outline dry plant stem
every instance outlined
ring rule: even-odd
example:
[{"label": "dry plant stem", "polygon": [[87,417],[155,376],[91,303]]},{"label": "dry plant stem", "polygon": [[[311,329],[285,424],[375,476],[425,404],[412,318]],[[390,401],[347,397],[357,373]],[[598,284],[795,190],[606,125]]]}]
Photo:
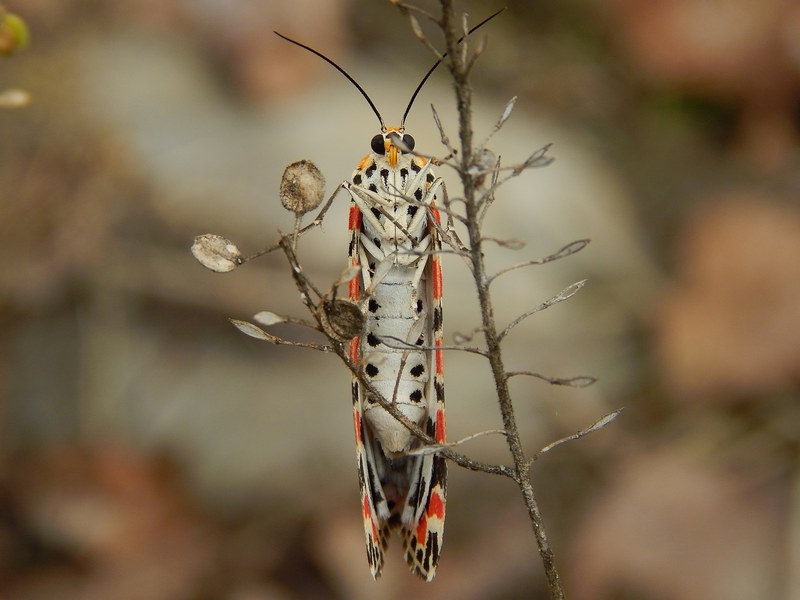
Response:
[{"label": "dry plant stem", "polygon": [[[445,37],[447,54],[445,61],[453,79],[459,120],[460,164],[458,170],[464,190],[468,232],[473,274],[479,298],[483,329],[488,353],[488,358],[494,378],[507,441],[514,465],[513,476],[519,487],[525,502],[544,568],[550,595],[555,600],[562,600],[566,597],[555,565],[554,556],[548,541],[542,517],[534,494],[528,459],[525,454],[516,422],[500,345],[501,339],[496,326],[483,256],[479,217],[480,205],[475,178],[470,172],[473,158],[473,141],[471,101],[471,88],[469,84],[469,72],[472,65],[465,53],[460,52],[458,41],[462,34],[461,21],[457,16],[452,0],[440,0],[442,11],[441,26]],[[465,40],[463,47],[467,46],[469,40]]]}]

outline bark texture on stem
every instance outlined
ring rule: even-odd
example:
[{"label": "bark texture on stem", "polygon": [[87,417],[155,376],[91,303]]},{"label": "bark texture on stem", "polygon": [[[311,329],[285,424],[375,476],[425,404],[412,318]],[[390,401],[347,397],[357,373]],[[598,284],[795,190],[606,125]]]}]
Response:
[{"label": "bark texture on stem", "polygon": [[[501,339],[498,335],[484,259],[480,226],[480,214],[481,204],[475,179],[471,172],[473,158],[472,99],[469,79],[471,64],[468,50],[462,51],[458,41],[463,34],[452,0],[441,0],[442,15],[441,24],[445,36],[447,55],[445,62],[452,76],[458,112],[460,152],[458,171],[463,187],[466,210],[466,220],[472,269],[478,295],[483,329],[490,366],[495,383],[507,441],[513,462],[513,477],[520,489],[525,503],[543,564],[550,594],[554,600],[563,600],[565,596],[533,488],[529,459],[525,455],[517,426],[502,355]],[[468,39],[463,42],[468,49]]]}]

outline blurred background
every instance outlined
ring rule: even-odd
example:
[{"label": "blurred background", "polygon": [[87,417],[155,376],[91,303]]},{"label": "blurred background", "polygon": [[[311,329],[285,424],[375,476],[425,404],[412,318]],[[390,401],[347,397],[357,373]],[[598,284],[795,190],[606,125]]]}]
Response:
[{"label": "blurred background", "polygon": [[[546,598],[542,569],[522,501],[511,481],[451,468],[446,540],[435,583],[423,584],[408,574],[395,538],[378,584],[369,577],[359,510],[348,373],[330,356],[266,344],[237,333],[226,317],[246,319],[261,309],[303,317],[302,305],[281,256],[272,254],[224,276],[204,270],[188,252],[194,235],[211,232],[233,239],[246,254],[269,245],[294,222],[277,201],[279,178],[288,163],[310,158],[326,175],[329,192],[350,175],[379,127],[363,97],[328,64],[272,35],[274,29],[310,45],[340,63],[371,95],[388,124],[395,124],[432,59],[394,6],[369,0],[116,0],[3,0],[31,29],[30,47],[0,61],[0,91],[18,87],[31,95],[28,107],[0,110],[0,229],[5,250],[0,276],[0,598],[12,600],[386,598]],[[474,73],[476,138],[486,136],[508,100],[518,95],[515,113],[489,146],[510,165],[551,142],[554,165],[519,176],[502,189],[486,223],[486,235],[527,241],[521,251],[498,248],[487,257],[493,268],[547,255],[576,239],[592,238],[589,248],[570,258],[504,275],[493,287],[501,325],[584,277],[590,282],[576,297],[525,320],[506,340],[506,367],[555,377],[596,376],[599,383],[584,389],[556,387],[534,378],[512,379],[518,419],[530,453],[622,406],[626,411],[613,425],[543,456],[534,466],[536,489],[568,594],[574,600],[800,599],[800,169],[800,4],[795,0],[577,0],[552,3],[509,0],[462,3],[475,23],[503,5],[506,11],[478,32],[489,43]],[[473,355],[447,355],[448,433],[452,439],[501,426],[487,364]],[[340,194],[322,229],[302,239],[299,256],[310,276],[325,288],[346,264],[346,197]],[[425,86],[405,125],[423,152],[444,155],[429,109],[434,103],[452,140],[457,137],[451,88],[441,68]],[[462,262],[445,258],[445,335],[471,332],[478,322],[476,300]],[[502,438],[486,435],[460,448],[479,460],[509,462]],[[307,340],[308,332],[276,326],[277,335]],[[453,172],[440,168],[452,195],[460,194]]]}]

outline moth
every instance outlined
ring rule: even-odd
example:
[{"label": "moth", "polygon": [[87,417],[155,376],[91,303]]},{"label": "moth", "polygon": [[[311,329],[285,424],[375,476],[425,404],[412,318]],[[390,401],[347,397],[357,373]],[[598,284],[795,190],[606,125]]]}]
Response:
[{"label": "moth", "polygon": [[[391,530],[397,530],[402,538],[405,559],[412,572],[429,582],[434,578],[441,551],[445,519],[447,466],[440,453],[408,453],[422,446],[422,442],[380,404],[362,380],[441,445],[446,443],[442,345],[443,334],[442,275],[440,255],[444,230],[439,208],[444,192],[442,179],[435,174],[432,161],[414,153],[415,139],[405,131],[404,123],[420,89],[442,60],[436,62],[417,86],[397,127],[387,127],[378,110],[365,91],[344,69],[316,50],[275,32],[282,38],[322,58],[345,76],[363,95],[380,122],[380,132],[370,140],[371,152],[360,160],[349,182],[341,184],[350,196],[348,261],[358,274],[348,282],[349,299],[363,307],[367,319],[363,333],[350,341],[350,357],[362,374],[351,381],[358,475],[367,557],[373,578],[380,577]],[[471,29],[470,33],[495,16],[497,12]]]}]

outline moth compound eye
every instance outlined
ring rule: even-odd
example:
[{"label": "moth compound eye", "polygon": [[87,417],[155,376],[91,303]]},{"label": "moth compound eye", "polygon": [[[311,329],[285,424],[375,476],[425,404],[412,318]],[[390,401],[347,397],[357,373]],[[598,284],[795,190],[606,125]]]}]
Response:
[{"label": "moth compound eye", "polygon": [[404,134],[402,138],[404,144],[405,144],[409,151],[413,150],[415,146],[415,142],[414,138],[410,135],[408,134]]},{"label": "moth compound eye", "polygon": [[373,136],[371,143],[371,149],[377,154],[384,155],[385,153],[384,137],[380,134]]}]

